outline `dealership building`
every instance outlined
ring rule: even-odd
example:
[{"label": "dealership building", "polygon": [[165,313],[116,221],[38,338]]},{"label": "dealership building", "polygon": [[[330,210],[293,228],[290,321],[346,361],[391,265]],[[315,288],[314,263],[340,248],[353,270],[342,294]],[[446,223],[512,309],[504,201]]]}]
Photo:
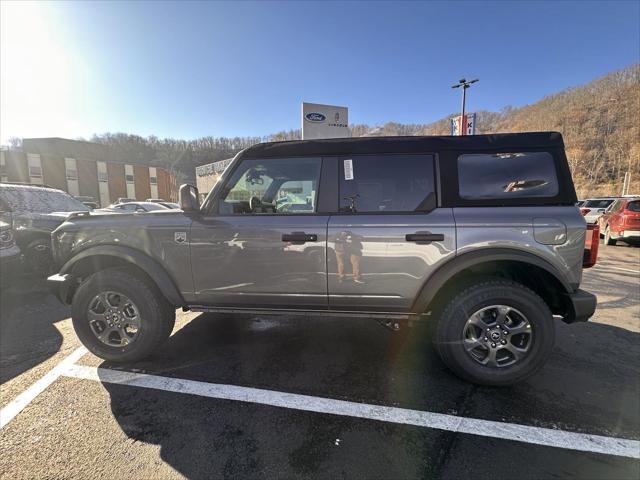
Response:
[{"label": "dealership building", "polygon": [[6,182],[17,182],[46,185],[63,190],[74,196],[84,196],[91,197],[102,206],[106,206],[124,197],[145,200],[149,198],[160,198],[172,201],[177,200],[177,189],[175,176],[165,169],[157,166],[150,166],[134,158],[124,158],[110,147],[96,143],[59,138],[32,138],[23,140],[21,149],[2,150],[0,156],[0,180]]}]

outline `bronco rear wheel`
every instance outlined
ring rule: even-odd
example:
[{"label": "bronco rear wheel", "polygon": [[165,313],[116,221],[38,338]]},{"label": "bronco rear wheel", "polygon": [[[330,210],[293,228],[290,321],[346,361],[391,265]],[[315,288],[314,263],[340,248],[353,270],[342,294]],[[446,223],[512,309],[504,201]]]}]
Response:
[{"label": "bronco rear wheel", "polygon": [[439,320],[435,339],[436,347],[445,364],[456,374],[472,382],[485,385],[508,385],[524,380],[543,366],[552,350],[555,338],[555,328],[551,311],[543,300],[527,287],[509,280],[495,280],[473,286],[456,295],[445,308]]},{"label": "bronco rear wheel", "polygon": [[146,357],[159,347],[169,337],[175,322],[175,310],[149,281],[125,269],[106,269],[94,274],[79,286],[73,298],[72,315],[74,328],[82,343],[93,353],[103,359],[115,362],[130,362]]}]

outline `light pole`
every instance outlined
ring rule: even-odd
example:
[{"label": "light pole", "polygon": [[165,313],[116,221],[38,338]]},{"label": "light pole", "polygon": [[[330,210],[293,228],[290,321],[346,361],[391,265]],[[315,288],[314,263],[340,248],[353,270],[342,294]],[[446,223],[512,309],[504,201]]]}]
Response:
[{"label": "light pole", "polygon": [[462,100],[461,114],[460,131],[462,136],[466,135],[465,134],[465,127],[464,123],[465,115],[466,90],[466,89],[470,88],[471,84],[475,83],[479,81],[479,79],[475,79],[470,81],[466,81],[463,77],[463,79],[459,80],[458,84],[452,86],[453,89],[463,87]]}]

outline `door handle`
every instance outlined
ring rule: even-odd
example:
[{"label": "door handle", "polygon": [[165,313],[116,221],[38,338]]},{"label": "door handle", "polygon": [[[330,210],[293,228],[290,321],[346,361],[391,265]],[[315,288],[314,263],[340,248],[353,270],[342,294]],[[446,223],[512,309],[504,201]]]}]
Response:
[{"label": "door handle", "polygon": [[444,234],[433,234],[429,232],[415,232],[417,233],[407,234],[405,236],[406,241],[422,243],[426,243],[444,241]]},{"label": "door handle", "polygon": [[317,242],[317,234],[307,234],[304,232],[293,232],[289,234],[282,234],[282,241],[287,242],[291,242],[295,244],[302,244],[306,242]]}]

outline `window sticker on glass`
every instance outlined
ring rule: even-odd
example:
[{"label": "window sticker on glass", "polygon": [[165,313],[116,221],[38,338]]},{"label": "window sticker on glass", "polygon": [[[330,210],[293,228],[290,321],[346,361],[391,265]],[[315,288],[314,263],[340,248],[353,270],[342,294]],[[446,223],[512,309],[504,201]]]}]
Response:
[{"label": "window sticker on glass", "polygon": [[352,159],[346,159],[348,160],[344,160],[344,172],[345,180],[354,180],[353,163]]}]

